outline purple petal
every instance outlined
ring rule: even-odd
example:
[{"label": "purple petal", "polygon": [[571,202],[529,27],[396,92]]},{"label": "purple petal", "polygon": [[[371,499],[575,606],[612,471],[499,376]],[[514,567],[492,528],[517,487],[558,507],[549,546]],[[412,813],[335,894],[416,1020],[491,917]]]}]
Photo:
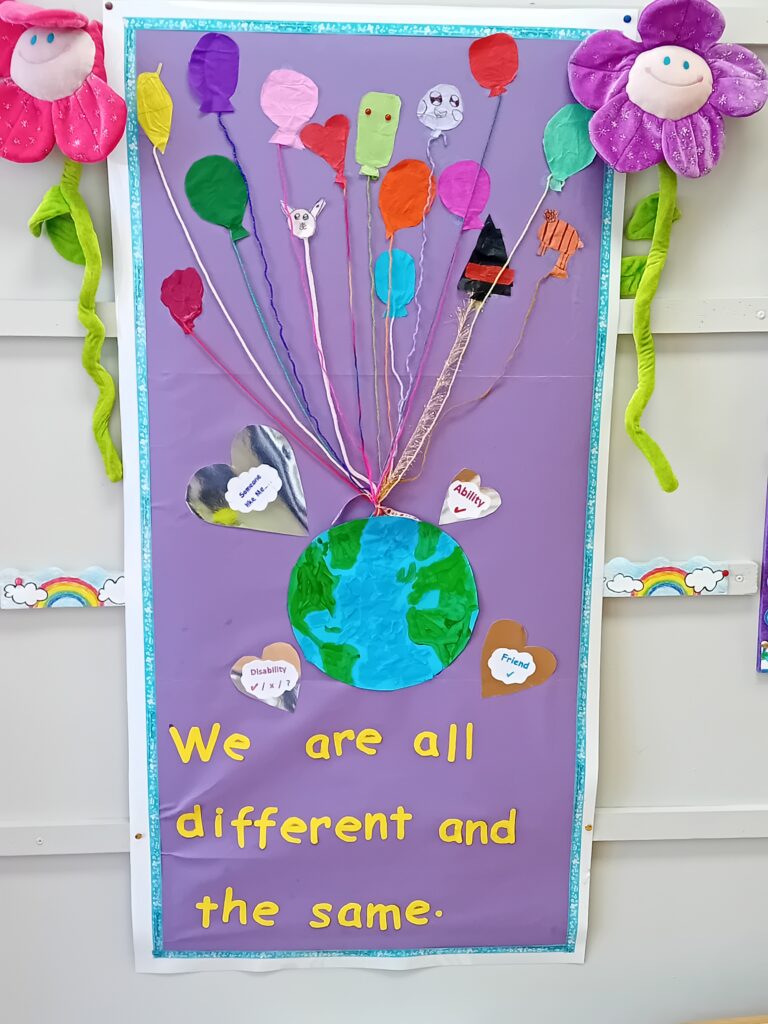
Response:
[{"label": "purple petal", "polygon": [[597,111],[590,121],[589,131],[591,140],[596,150],[605,162],[620,172],[636,172],[657,164],[663,160],[661,137],[662,120],[641,110],[628,97],[623,90]]},{"label": "purple petal", "polygon": [[709,49],[706,56],[713,74],[714,89],[709,101],[716,110],[725,115],[737,117],[749,116],[762,108],[768,98],[768,73],[762,62],[747,48],[736,45],[715,45]]},{"label": "purple petal", "polygon": [[688,117],[673,121],[667,120],[663,122],[662,141],[664,157],[672,169],[685,177],[696,178],[708,173],[719,160],[724,140],[723,117],[707,103],[701,110]]},{"label": "purple petal", "polygon": [[717,7],[705,0],[655,0],[641,12],[638,22],[638,31],[646,49],[663,45],[678,45],[703,53],[721,37],[725,27],[725,19]]},{"label": "purple petal", "polygon": [[569,61],[568,71],[570,87],[575,98],[585,107],[596,110],[624,87],[629,69],[642,48],[639,43],[629,39],[617,30],[603,30],[591,35],[575,49]]}]

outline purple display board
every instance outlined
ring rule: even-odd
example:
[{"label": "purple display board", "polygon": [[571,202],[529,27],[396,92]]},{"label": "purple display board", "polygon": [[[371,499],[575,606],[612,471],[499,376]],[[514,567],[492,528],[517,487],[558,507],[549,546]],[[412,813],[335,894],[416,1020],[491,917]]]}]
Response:
[{"label": "purple display board", "polygon": [[[147,970],[305,965],[400,967],[477,960],[582,958],[595,780],[596,698],[601,569],[604,456],[612,368],[611,249],[616,183],[597,161],[550,194],[514,256],[512,295],[489,298],[427,457],[387,498],[388,507],[436,524],[452,478],[469,466],[502,500],[494,514],[443,527],[465,552],[477,584],[479,612],[469,643],[455,661],[424,684],[381,693],[331,679],[303,656],[293,711],[248,698],[230,677],[231,666],[275,643],[297,644],[285,606],[291,570],[309,542],[339,518],[370,515],[350,487],[293,443],[307,505],[307,536],[216,525],[192,514],[185,501],[189,479],[201,468],[229,463],[232,439],[248,425],[275,426],[172,320],[159,297],[164,278],[196,263],[155,165],[159,159],[177,209],[229,313],[281,395],[293,399],[261,329],[226,230],[197,218],[183,190],[188,168],[202,156],[231,153],[215,113],[202,114],[188,82],[189,57],[204,32],[224,32],[239,47],[239,79],[225,121],[247,178],[286,339],[325,436],[334,437],[296,256],[280,203],[309,210],[323,197],[311,254],[328,369],[348,426],[349,453],[360,471],[342,194],[331,167],[308,150],[284,148],[282,178],[271,124],[258,103],[263,81],[276,68],[300,71],[318,85],[317,122],[343,112],[352,124],[346,159],[354,304],[363,426],[369,457],[376,452],[366,188],[354,158],[358,103],[367,91],[394,93],[403,102],[390,167],[406,158],[426,160],[429,130],[417,117],[418,101],[436,83],[452,83],[462,92],[464,121],[430,146],[437,173],[458,160],[481,160],[492,181],[487,208],[509,249],[520,235],[548,180],[541,139],[546,122],[569,101],[566,61],[580,39],[595,27],[620,27],[622,12],[521,12],[519,23],[488,27],[465,17],[427,25],[411,10],[408,24],[270,21],[186,18],[183,5],[154,18],[137,17],[118,3],[109,32],[124,45],[128,143],[112,160],[126,468],[126,561],[135,929],[138,965]],[[438,201],[427,218],[417,355],[436,316],[433,344],[408,422],[410,435],[456,335],[457,284],[479,238]],[[499,619],[521,623],[532,646],[554,654],[556,668],[541,685],[489,685],[487,634]],[[497,28],[517,38],[520,71],[499,102],[474,80],[468,58],[469,43]],[[196,333],[263,403],[277,408],[206,287]],[[472,402],[499,374],[520,333],[538,281],[554,266],[558,251],[540,252],[536,234],[549,208],[577,231],[584,245],[571,255],[567,277],[545,278],[506,377],[485,401]],[[161,157],[136,124],[136,76],[159,66],[174,105],[171,138]],[[237,243],[257,297],[277,339],[257,245],[251,236]],[[407,316],[392,320],[397,358],[411,343],[416,313],[411,301]],[[372,645],[391,666],[386,614],[371,613]],[[387,248],[374,180],[371,227],[373,259]],[[399,231],[395,244],[420,262],[421,228]],[[383,347],[385,304],[374,305],[378,345]],[[447,301],[437,316],[438,299],[448,272]]]}]

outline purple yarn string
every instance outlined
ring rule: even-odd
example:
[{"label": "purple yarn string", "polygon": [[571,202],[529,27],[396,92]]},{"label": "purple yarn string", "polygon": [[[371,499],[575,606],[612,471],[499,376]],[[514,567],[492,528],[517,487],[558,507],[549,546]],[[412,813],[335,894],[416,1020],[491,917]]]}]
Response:
[{"label": "purple yarn string", "polygon": [[233,160],[241,174],[246,186],[247,202],[253,235],[259,249],[263,267],[263,271],[269,294],[269,304],[277,324],[280,339],[290,362],[293,374],[300,391],[304,407],[304,413],[313,426],[320,440],[342,466],[344,462],[328,440],[323,434],[317,419],[311,410],[304,386],[299,374],[295,361],[285,338],[283,325],[276,306],[273,286],[270,278],[266,253],[258,231],[247,177],[239,159],[236,145],[227,129],[221,114],[217,114],[218,122],[231,149]]}]

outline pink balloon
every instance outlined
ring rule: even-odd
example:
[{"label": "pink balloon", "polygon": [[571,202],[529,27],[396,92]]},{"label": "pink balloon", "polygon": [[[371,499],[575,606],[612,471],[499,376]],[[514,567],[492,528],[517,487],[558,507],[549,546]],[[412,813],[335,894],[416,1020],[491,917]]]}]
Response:
[{"label": "pink balloon", "polygon": [[491,183],[489,173],[475,161],[467,160],[457,162],[447,167],[440,176],[438,184],[438,195],[444,206],[452,213],[463,219],[462,230],[482,229],[483,221],[480,215],[484,209],[490,196]]},{"label": "pink balloon", "polygon": [[260,99],[262,110],[277,127],[277,131],[270,137],[270,142],[299,149],[305,148],[299,137],[299,133],[316,111],[318,103],[318,87],[310,78],[303,74],[287,69],[280,69],[270,72],[263,84]]}]

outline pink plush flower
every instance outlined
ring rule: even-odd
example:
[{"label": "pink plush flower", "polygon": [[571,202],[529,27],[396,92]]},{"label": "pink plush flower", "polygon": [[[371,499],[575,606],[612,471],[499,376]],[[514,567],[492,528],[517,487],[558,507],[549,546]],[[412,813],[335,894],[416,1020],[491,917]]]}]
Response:
[{"label": "pink plush flower", "polygon": [[723,115],[745,117],[760,110],[768,98],[768,76],[761,60],[743,46],[718,44],[726,23],[720,11],[707,0],[654,0],[641,14],[637,23],[641,42],[632,41],[616,30],[595,32],[576,48],[569,63],[569,81],[576,100],[596,112],[590,123],[590,136],[597,152],[610,165],[622,173],[642,170],[665,160],[674,171],[690,178],[707,174],[718,161],[724,142]]},{"label": "pink plush flower", "polygon": [[0,156],[18,163],[38,162],[47,156],[55,144],[72,160],[87,164],[104,160],[122,137],[126,121],[126,104],[106,83],[101,25],[76,12],[42,9],[12,0],[4,0],[0,5]]}]

